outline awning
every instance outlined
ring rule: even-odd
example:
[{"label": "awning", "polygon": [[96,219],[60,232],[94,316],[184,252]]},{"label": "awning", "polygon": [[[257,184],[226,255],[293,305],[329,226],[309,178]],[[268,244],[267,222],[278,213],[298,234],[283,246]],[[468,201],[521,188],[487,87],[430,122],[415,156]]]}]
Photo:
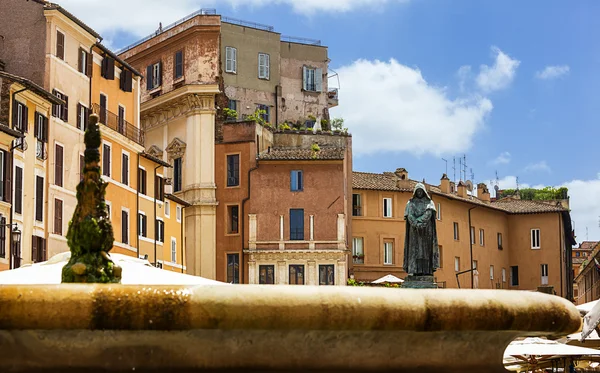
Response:
[{"label": "awning", "polygon": [[371,283],[375,284],[386,283],[401,283],[405,281],[393,275],[389,274],[385,276],[371,282]]},{"label": "awning", "polygon": [[[120,254],[110,254],[112,260],[122,267],[122,279],[121,283],[125,285],[228,285],[228,284],[204,278],[161,269],[152,266],[148,261]],[[26,265],[16,269],[5,271],[0,271],[0,285],[28,285],[61,284],[62,269],[71,257],[70,251],[56,255],[47,261],[30,265]]]}]

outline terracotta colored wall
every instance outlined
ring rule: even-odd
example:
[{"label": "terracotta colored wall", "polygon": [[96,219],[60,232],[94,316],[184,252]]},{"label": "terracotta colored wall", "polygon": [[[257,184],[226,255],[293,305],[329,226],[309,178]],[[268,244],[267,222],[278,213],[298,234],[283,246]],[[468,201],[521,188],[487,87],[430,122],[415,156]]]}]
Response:
[{"label": "terracotta colored wall", "polygon": [[0,42],[0,57],[6,64],[6,71],[29,79],[40,85],[44,85],[46,42],[46,23],[43,12],[43,5],[33,1],[13,0],[1,0],[0,5],[0,34],[4,37]]},{"label": "terracotta colored wall", "polygon": [[[558,295],[562,295],[561,290],[561,254],[564,244],[561,245],[562,231],[558,214],[529,214],[525,215],[511,215],[509,221],[511,234],[510,241],[510,264],[519,266],[519,286],[514,288],[522,290],[534,290],[541,285],[541,264],[548,264],[548,284],[553,286]],[[531,249],[531,231],[535,228],[540,228],[540,249]],[[563,279],[565,274],[563,269]]]}]

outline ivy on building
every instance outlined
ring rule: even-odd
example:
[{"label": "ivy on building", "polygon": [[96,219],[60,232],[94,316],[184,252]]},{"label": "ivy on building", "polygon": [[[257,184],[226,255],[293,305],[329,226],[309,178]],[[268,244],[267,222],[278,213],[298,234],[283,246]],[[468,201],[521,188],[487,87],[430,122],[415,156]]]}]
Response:
[{"label": "ivy on building", "polygon": [[[532,188],[526,188],[518,190],[519,194],[521,200],[539,200],[543,201],[550,200],[555,200],[568,199],[568,188],[564,187],[556,188],[548,186],[540,189]],[[517,193],[517,189],[505,189],[500,192],[500,198],[510,197]]]}]

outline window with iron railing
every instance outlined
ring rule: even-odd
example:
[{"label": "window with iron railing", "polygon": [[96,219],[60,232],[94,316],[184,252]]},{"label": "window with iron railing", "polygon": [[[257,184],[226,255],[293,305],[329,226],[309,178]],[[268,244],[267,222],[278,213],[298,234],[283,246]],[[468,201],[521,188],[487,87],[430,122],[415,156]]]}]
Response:
[{"label": "window with iron railing", "polygon": [[304,209],[290,209],[290,240],[304,240]]}]

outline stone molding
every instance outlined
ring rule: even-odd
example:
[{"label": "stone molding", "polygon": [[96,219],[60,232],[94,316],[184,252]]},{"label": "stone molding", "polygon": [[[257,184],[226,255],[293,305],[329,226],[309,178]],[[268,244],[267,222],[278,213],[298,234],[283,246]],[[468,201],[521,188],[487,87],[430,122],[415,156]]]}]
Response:
[{"label": "stone molding", "polygon": [[166,151],[168,155],[169,162],[170,162],[174,159],[179,158],[184,156],[187,144],[183,141],[180,139],[176,137],[177,138],[174,138],[170,144],[166,149]]},{"label": "stone molding", "polygon": [[177,118],[197,111],[213,113],[216,112],[214,105],[214,94],[209,94],[190,93],[174,98],[174,99],[156,107],[146,110],[141,113],[141,119],[142,127],[145,131],[165,124]]},{"label": "stone molding", "polygon": [[158,146],[154,145],[152,145],[147,152],[149,154],[160,159],[162,159],[163,154],[163,150],[161,150]]}]

